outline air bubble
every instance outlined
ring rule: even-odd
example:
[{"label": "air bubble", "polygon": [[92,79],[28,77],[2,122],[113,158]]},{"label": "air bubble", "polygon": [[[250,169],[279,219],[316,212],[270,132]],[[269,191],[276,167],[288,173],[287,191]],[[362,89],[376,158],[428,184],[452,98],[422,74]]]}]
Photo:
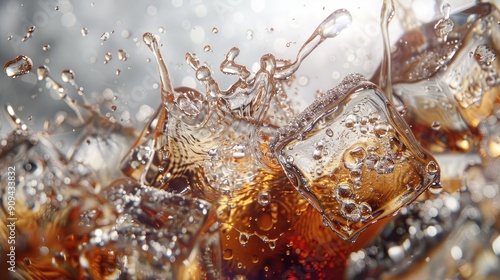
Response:
[{"label": "air bubble", "polygon": [[259,191],[258,198],[258,203],[262,206],[267,206],[269,204],[270,200],[270,194],[268,192],[264,191],[260,192]]},{"label": "air bubble", "polygon": [[250,236],[246,233],[240,233],[239,238],[239,243],[243,246],[244,246],[248,243],[249,237]]}]

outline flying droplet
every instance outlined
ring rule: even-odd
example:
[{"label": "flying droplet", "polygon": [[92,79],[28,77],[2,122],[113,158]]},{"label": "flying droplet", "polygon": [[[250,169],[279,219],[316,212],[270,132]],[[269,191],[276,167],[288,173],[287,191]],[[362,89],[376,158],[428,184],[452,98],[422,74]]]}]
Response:
[{"label": "flying droplet", "polygon": [[74,83],[75,76],[73,71],[70,69],[66,69],[68,70],[63,70],[61,74],[61,79],[62,77],[63,82],[70,83]]},{"label": "flying droplet", "polygon": [[212,52],[213,51],[210,45],[205,45],[203,49],[204,52]]},{"label": "flying droplet", "polygon": [[37,69],[37,76],[40,81],[44,79],[48,76],[49,72],[50,72],[48,67],[44,65],[43,66],[39,66]]},{"label": "flying droplet", "polygon": [[15,58],[7,62],[4,66],[4,70],[9,77],[15,78],[22,75],[29,73],[31,70],[33,65],[32,60],[28,57],[24,55],[20,55]]},{"label": "flying droplet", "polygon": [[104,32],[101,36],[100,38],[103,42],[108,40],[110,36],[110,33],[108,32]]},{"label": "flying droplet", "polygon": [[107,52],[105,55],[105,57],[104,64],[110,63],[108,62],[111,61],[112,57],[112,56],[111,52]]},{"label": "flying droplet", "polygon": [[27,33],[26,34],[22,39],[23,42],[27,41],[28,39],[32,37],[34,30],[35,32],[36,27],[34,26],[30,26],[28,29]]},{"label": "flying droplet", "polygon": [[43,51],[48,51],[50,49],[50,45],[49,44],[45,44],[42,48]]},{"label": "flying droplet", "polygon": [[128,53],[124,50],[123,49],[119,49],[118,52],[118,59],[123,61],[127,61],[128,57]]},{"label": "flying droplet", "polygon": [[260,191],[258,195],[258,203],[262,206],[266,206],[268,205],[270,201],[270,197],[269,193],[265,191]]},{"label": "flying droplet", "polygon": [[217,34],[219,31],[217,27],[213,27],[212,29],[212,33],[215,34]]},{"label": "flying droplet", "polygon": [[81,29],[81,33],[82,37],[84,37],[88,35],[88,28],[84,27]]}]

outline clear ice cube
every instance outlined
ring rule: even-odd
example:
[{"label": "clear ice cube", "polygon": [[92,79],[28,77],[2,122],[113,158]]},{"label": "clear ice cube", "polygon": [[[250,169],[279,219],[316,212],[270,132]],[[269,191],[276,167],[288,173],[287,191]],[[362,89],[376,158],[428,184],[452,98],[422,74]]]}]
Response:
[{"label": "clear ice cube", "polygon": [[432,156],[419,147],[405,122],[377,86],[364,80],[362,76],[354,74],[345,78],[339,86],[327,92],[325,96],[317,100],[287,126],[280,128],[273,146],[275,154],[288,177],[299,191],[323,216],[323,222],[344,239],[352,240],[371,224],[378,220],[391,215],[403,206],[408,204],[431,185],[439,181],[439,168]]},{"label": "clear ice cube", "polygon": [[454,22],[454,27],[445,40],[436,34],[435,29],[436,22],[425,24],[404,34],[395,45],[392,57],[393,65],[392,70],[393,92],[408,109],[407,117],[417,137],[424,147],[432,151],[440,152],[447,149],[465,151],[472,149],[477,142],[477,127],[481,119],[492,114],[494,104],[500,103],[500,86],[499,79],[500,61],[496,58],[500,51],[500,12],[493,5],[484,3],[450,16],[450,20]]},{"label": "clear ice cube", "polygon": [[[209,203],[203,201],[169,193],[164,191],[138,184],[129,179],[115,181],[105,192],[104,196],[114,207],[118,215],[116,222],[111,226],[96,229],[91,233],[89,243],[80,260],[83,274],[91,278],[102,277],[102,271],[109,268],[109,274],[117,273],[120,277],[138,279],[220,279],[221,256],[218,226],[216,215]],[[106,256],[109,262],[98,262]]]}]

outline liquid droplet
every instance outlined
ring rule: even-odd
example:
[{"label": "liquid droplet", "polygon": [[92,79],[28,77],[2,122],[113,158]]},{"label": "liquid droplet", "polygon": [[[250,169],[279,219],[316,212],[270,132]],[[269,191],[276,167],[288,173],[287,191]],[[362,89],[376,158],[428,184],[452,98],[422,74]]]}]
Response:
[{"label": "liquid droplet", "polygon": [[217,27],[213,27],[212,29],[212,33],[215,34],[217,34],[219,31]]},{"label": "liquid droplet", "polygon": [[44,51],[48,51],[50,49],[50,45],[48,44],[47,44],[43,46],[42,49]]},{"label": "liquid droplet", "polygon": [[106,41],[110,38],[110,33],[108,32],[104,32],[101,36],[101,38],[100,36],[101,41],[105,42]]},{"label": "liquid droplet", "polygon": [[70,83],[74,83],[75,76],[73,71],[70,69],[66,70],[63,70],[61,74],[61,79],[62,77],[63,82]]},{"label": "liquid droplet", "polygon": [[88,35],[88,28],[84,27],[81,29],[81,33],[82,37],[84,37]]},{"label": "liquid droplet", "polygon": [[328,16],[317,28],[300,49],[296,59],[293,63],[277,68],[274,77],[277,79],[285,79],[293,74],[298,68],[303,60],[318,46],[326,39],[335,37],[343,30],[351,25],[352,21],[352,17],[348,10],[343,9],[339,9]]},{"label": "liquid droplet", "polygon": [[49,68],[47,66],[43,65],[44,66],[39,66],[37,69],[37,76],[40,81],[46,78],[49,73]]},{"label": "liquid droplet", "polygon": [[112,54],[111,52],[107,52],[105,55],[104,65],[105,64],[106,64],[110,62],[112,58]]},{"label": "liquid droplet", "polygon": [[24,55],[20,55],[15,58],[7,62],[4,66],[4,70],[9,77],[15,78],[22,75],[29,73],[31,70],[33,65],[32,60],[28,57]]},{"label": "liquid droplet", "polygon": [[118,52],[118,59],[122,61],[127,61],[128,57],[128,53],[124,50],[123,49],[119,49]]},{"label": "liquid droplet", "polygon": [[449,17],[450,12],[451,8],[450,4],[446,3],[442,5],[442,13],[444,17],[437,22],[434,27],[437,36],[445,41],[446,41],[449,34],[453,29],[454,25],[454,23]]},{"label": "liquid droplet", "polygon": [[203,49],[204,52],[212,52],[213,51],[210,45],[205,45]]},{"label": "liquid droplet", "polygon": [[23,42],[27,41],[27,40],[33,36],[33,32],[35,31],[36,27],[34,26],[30,26],[28,29],[28,30],[26,34],[22,39]]}]

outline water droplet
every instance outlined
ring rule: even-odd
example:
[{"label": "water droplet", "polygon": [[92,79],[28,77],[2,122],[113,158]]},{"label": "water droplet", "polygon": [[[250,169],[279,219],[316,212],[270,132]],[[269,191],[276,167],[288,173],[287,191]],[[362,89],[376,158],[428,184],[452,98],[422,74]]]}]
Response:
[{"label": "water droplet", "polygon": [[44,65],[43,66],[39,66],[37,69],[37,76],[40,81],[44,79],[48,76],[49,72],[50,72],[48,67]]},{"label": "water droplet", "polygon": [[100,36],[101,41],[105,42],[106,41],[110,38],[110,33],[108,32],[104,32],[101,36],[101,38]]},{"label": "water droplet", "polygon": [[42,48],[43,51],[48,51],[50,49],[50,45],[49,44],[45,44]]},{"label": "water droplet", "polygon": [[351,25],[352,19],[351,14],[347,10],[343,9],[339,9],[333,13],[321,23],[317,29],[318,34],[324,39],[328,38],[332,38],[336,36],[343,30]]},{"label": "water droplet", "polygon": [[215,34],[217,34],[219,31],[217,27],[213,27],[212,29],[212,33]]},{"label": "water droplet", "polygon": [[73,71],[69,69],[67,70],[63,70],[61,74],[61,79],[62,77],[63,82],[70,83],[74,83],[75,76]]},{"label": "water droplet", "polygon": [[26,34],[22,39],[23,42],[27,41],[28,39],[32,37],[34,30],[35,32],[36,27],[34,26],[30,26],[28,29],[27,33]]},{"label": "water droplet", "polygon": [[449,20],[449,15],[451,8],[450,4],[446,3],[442,5],[442,13],[444,17],[437,22],[434,27],[437,36],[441,38],[445,41],[447,40],[447,37],[451,31],[452,31],[454,26],[454,22],[450,19]]},{"label": "water droplet", "polygon": [[89,31],[88,32],[88,28],[84,27],[81,29],[81,33],[82,37],[83,37],[87,36]]},{"label": "water droplet", "polygon": [[121,70],[120,69],[116,69],[116,73],[115,71],[116,76],[119,76],[121,72]]},{"label": "water droplet", "polygon": [[247,40],[252,40],[253,38],[253,30],[247,30],[247,32],[246,36]]},{"label": "water droplet", "polygon": [[327,136],[332,137],[333,137],[334,133],[332,129],[328,128],[326,131]]},{"label": "water droplet", "polygon": [[213,51],[210,45],[205,45],[203,49],[204,52],[212,52]]},{"label": "water droplet", "polygon": [[9,77],[15,78],[22,75],[29,73],[31,70],[33,65],[32,60],[28,57],[24,55],[20,55],[15,58],[5,63],[4,68],[4,70]]},{"label": "water droplet", "polygon": [[106,64],[110,62],[112,58],[112,54],[111,52],[107,52],[105,55],[104,65],[105,64]]},{"label": "water droplet", "polygon": [[128,53],[124,50],[123,49],[119,49],[118,52],[118,59],[122,61],[127,61],[128,57]]}]

